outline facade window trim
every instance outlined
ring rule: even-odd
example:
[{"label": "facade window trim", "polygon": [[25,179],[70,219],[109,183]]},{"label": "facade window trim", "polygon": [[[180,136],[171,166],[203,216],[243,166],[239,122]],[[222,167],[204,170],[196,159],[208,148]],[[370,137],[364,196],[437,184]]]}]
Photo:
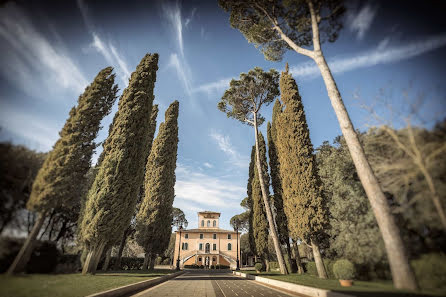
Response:
[{"label": "facade window trim", "polygon": [[232,246],[231,243],[228,243],[228,251],[231,251],[232,250]]}]

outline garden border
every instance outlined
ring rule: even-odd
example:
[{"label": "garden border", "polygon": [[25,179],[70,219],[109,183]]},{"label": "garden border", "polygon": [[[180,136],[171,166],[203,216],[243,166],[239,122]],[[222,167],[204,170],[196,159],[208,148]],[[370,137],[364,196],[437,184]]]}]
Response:
[{"label": "garden border", "polygon": [[322,289],[291,283],[277,280],[248,274],[235,271],[233,271],[233,274],[247,279],[253,280],[269,285],[278,289],[282,289],[297,293],[302,294],[313,297],[353,297],[353,295]]},{"label": "garden border", "polygon": [[164,276],[153,278],[132,284],[127,285],[112,289],[96,293],[86,296],[87,297],[116,297],[133,293],[136,293],[143,290],[159,284],[176,277],[184,273],[184,271],[181,271],[173,273]]}]

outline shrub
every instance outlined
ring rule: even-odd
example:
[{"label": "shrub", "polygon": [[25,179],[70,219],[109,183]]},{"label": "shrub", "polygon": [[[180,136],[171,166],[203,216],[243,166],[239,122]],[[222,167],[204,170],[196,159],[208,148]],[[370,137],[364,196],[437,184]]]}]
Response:
[{"label": "shrub", "polygon": [[355,269],[354,265],[350,261],[345,259],[341,259],[341,260],[336,261],[333,266],[333,270],[334,276],[338,279],[346,280],[350,280],[354,278],[355,274]]},{"label": "shrub", "polygon": [[279,268],[279,263],[277,262],[271,261],[270,260],[269,265],[270,270],[278,270]]},{"label": "shrub", "polygon": [[162,261],[162,265],[170,265],[171,263],[171,259],[170,258],[166,258]]},{"label": "shrub", "polygon": [[[51,242],[47,242],[37,241],[34,248],[29,261],[26,267],[26,273],[48,273],[53,272],[57,264],[59,253],[55,244]],[[18,253],[24,242],[24,239],[8,238],[3,238],[0,242],[0,272],[5,272],[12,263],[15,257]]]},{"label": "shrub", "polygon": [[255,263],[255,270],[258,271],[262,271],[263,269],[263,264],[259,262],[257,263]]},{"label": "shrub", "polygon": [[200,267],[196,264],[187,264],[189,265],[184,265],[185,268],[191,268],[196,269]]},{"label": "shrub", "polygon": [[426,289],[446,289],[446,255],[442,253],[433,253],[429,254],[422,255],[419,259],[411,261],[411,265],[413,268],[417,279],[421,288]]},{"label": "shrub", "polygon": [[64,273],[73,273],[78,271],[82,268],[80,259],[80,255],[72,254],[66,254],[64,255],[60,255],[58,258],[58,262],[54,272],[59,274]]},{"label": "shrub", "polygon": [[330,259],[323,259],[323,261],[327,274],[328,278],[333,279],[335,279],[336,278],[333,272],[333,266],[335,262],[336,261],[334,261]]},{"label": "shrub", "polygon": [[220,269],[229,269],[230,267],[231,266],[225,265],[220,265]]},{"label": "shrub", "polygon": [[318,276],[317,270],[315,262],[310,262],[306,263],[306,272],[311,275],[316,276]]},{"label": "shrub", "polygon": [[155,265],[160,265],[162,262],[162,257],[158,256],[159,257],[156,257],[155,261]]}]

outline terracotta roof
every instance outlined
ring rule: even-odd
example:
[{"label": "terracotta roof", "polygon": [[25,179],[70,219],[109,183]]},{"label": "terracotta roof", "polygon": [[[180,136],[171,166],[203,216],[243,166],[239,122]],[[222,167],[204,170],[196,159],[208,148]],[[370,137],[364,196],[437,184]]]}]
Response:
[{"label": "terracotta roof", "polygon": [[[185,232],[183,233],[236,233],[236,231],[227,230],[223,229],[202,228],[201,228],[196,228],[198,229],[182,229],[181,233]],[[178,232],[180,231],[176,231],[174,232]]]}]

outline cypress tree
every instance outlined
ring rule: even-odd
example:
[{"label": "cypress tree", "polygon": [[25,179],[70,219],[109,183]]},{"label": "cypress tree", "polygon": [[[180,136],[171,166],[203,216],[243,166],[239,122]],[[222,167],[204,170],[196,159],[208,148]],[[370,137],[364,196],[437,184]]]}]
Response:
[{"label": "cypress tree", "polygon": [[[255,170],[254,178],[252,183],[253,223],[253,232],[256,250],[256,254],[260,256],[266,264],[266,270],[269,271],[268,237],[269,231],[264,202],[263,202],[259,175],[257,170]],[[261,132],[259,132],[259,141],[260,163],[263,174],[263,178],[265,185],[269,185],[268,167],[266,157],[266,146],[265,141]],[[269,187],[267,187],[267,193],[269,198]]]},{"label": "cypress tree", "polygon": [[255,169],[255,146],[252,147],[251,156],[251,160],[249,166],[249,174],[247,186],[247,204],[249,208],[249,219],[248,240],[251,252],[254,254],[256,254],[255,242],[254,238],[253,227],[253,208],[252,189],[252,185],[254,177]]},{"label": "cypress tree", "polygon": [[84,274],[88,272],[95,273],[99,259],[105,246],[111,243],[115,243],[121,237],[128,226],[133,215],[139,192],[144,176],[144,163],[148,147],[147,142],[150,127],[150,117],[154,97],[153,92],[158,66],[158,54],[146,54],[131,76],[128,87],[124,91],[120,99],[117,113],[115,115],[109,135],[104,145],[104,158],[88,195],[84,216],[81,226],[81,236],[89,250],[83,269]]},{"label": "cypress tree", "polygon": [[93,81],[78,98],[78,104],[70,110],[68,118],[60,133],[60,137],[49,153],[37,175],[27,204],[27,208],[38,213],[38,217],[32,230],[8,271],[9,274],[23,271],[31,255],[35,240],[48,213],[53,209],[63,207],[68,209],[79,202],[82,191],[82,186],[86,180],[86,175],[91,165],[91,158],[96,147],[94,140],[100,128],[100,122],[110,111],[112,106],[116,99],[118,88],[114,83],[115,77],[112,67],[107,67],[99,72]]},{"label": "cypress tree", "polygon": [[[159,109],[158,110],[158,105],[153,105],[150,118],[150,125],[148,137],[147,142],[148,148],[146,154],[145,163],[146,163],[152,147],[154,135],[156,130],[157,122],[156,121]],[[135,230],[135,226],[131,223],[125,230],[119,243],[118,251],[114,265],[114,270],[119,270],[121,266],[122,255],[127,239]],[[134,217],[135,217],[139,209],[138,205],[140,204],[144,195],[144,185],[142,184],[140,188],[139,196],[138,197],[137,206],[134,211]],[[132,223],[135,220],[132,218]]]},{"label": "cypress tree", "polygon": [[[146,165],[146,173],[144,183],[144,197],[140,209],[136,216],[136,241],[144,248],[146,255],[146,259],[150,258],[151,267],[153,266],[155,255],[163,253],[168,246],[170,238],[172,226],[172,216],[174,196],[175,174],[177,156],[178,138],[178,124],[179,102],[175,100],[169,107],[165,114],[165,120],[160,126],[158,135],[154,141],[153,146]],[[147,259],[143,268],[147,269]]]},{"label": "cypress tree", "polygon": [[317,174],[315,158],[303,107],[296,83],[288,71],[288,64],[285,72],[282,72],[280,80],[281,97],[284,107],[277,117],[277,147],[279,152],[280,172],[282,183],[284,207],[288,219],[290,235],[295,239],[299,238],[311,243],[319,277],[326,278],[326,272],[319,251],[318,235],[323,232],[328,220],[325,202],[322,197],[320,180]]}]

